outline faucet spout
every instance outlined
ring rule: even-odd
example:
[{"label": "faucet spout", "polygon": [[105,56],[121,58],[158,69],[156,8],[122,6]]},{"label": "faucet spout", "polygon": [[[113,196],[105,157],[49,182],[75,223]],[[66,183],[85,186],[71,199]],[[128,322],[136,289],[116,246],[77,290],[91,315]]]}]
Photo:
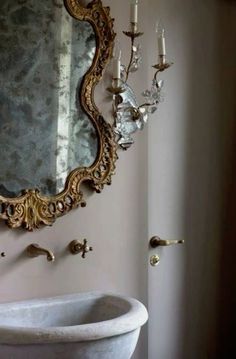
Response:
[{"label": "faucet spout", "polygon": [[37,244],[32,244],[27,247],[27,253],[29,257],[36,257],[42,255],[46,255],[49,262],[53,262],[55,259],[55,257],[52,251],[46,249],[41,247]]}]

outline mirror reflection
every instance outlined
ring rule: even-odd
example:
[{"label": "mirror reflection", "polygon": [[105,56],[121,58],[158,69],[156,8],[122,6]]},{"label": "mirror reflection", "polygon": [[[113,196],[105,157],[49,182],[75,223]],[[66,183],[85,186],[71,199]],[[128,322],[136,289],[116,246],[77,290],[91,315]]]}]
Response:
[{"label": "mirror reflection", "polygon": [[63,190],[67,176],[74,168],[91,166],[96,159],[98,148],[97,132],[91,121],[82,108],[80,102],[80,91],[83,78],[92,64],[96,49],[95,32],[89,23],[75,20],[66,11],[63,0],[4,0],[0,5],[0,149],[1,153],[0,162],[1,169],[0,176],[0,195],[7,197],[14,197],[20,194],[23,189],[37,188],[45,195],[55,195]]}]

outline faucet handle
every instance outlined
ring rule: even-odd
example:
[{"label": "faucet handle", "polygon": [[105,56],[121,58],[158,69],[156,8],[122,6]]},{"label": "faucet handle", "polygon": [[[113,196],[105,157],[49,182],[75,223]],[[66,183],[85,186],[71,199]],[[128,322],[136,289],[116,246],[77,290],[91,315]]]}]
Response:
[{"label": "faucet handle", "polygon": [[93,251],[93,247],[89,246],[88,246],[87,242],[88,243],[87,239],[85,239],[83,240],[82,251],[82,258],[85,258],[86,257],[86,253],[90,253],[88,252]]},{"label": "faucet handle", "polygon": [[81,253],[82,258],[85,258],[87,253],[90,253],[88,252],[93,251],[93,247],[87,245],[88,241],[85,239],[84,239],[82,244],[79,240],[73,240],[69,245],[69,249],[72,254],[77,254]]}]

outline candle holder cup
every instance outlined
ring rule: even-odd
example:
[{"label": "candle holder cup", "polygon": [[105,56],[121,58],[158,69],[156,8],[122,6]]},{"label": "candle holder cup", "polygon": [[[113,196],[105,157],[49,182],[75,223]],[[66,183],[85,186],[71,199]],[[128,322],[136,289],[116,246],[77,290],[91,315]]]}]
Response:
[{"label": "candle holder cup", "polygon": [[114,95],[118,95],[124,92],[125,92],[125,88],[122,86],[123,82],[120,78],[113,78],[112,82],[112,86],[108,87],[107,90]]}]

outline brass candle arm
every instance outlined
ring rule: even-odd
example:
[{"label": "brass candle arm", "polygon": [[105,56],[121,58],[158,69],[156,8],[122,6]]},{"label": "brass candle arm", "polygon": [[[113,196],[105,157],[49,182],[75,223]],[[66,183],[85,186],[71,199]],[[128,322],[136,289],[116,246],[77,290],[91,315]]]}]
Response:
[{"label": "brass candle arm", "polygon": [[[173,65],[173,64],[171,61],[170,63],[166,62],[166,59],[164,55],[159,55],[159,63],[155,65],[152,66],[156,71],[153,78],[154,78],[156,85],[157,89],[159,87],[157,77],[160,72],[162,72],[167,69]],[[158,104],[158,102],[154,101],[152,102],[154,103],[144,103],[138,107],[139,111],[142,107],[143,108],[151,107]]]},{"label": "brass candle arm", "polygon": [[132,30],[133,31],[123,31],[123,32],[126,36],[130,37],[131,41],[131,51],[130,60],[128,66],[126,70],[126,75],[125,82],[127,82],[129,77],[130,71],[130,69],[132,65],[134,57],[134,42],[136,38],[141,36],[144,34],[141,32],[134,31],[134,26]]},{"label": "brass candle arm", "polygon": [[[155,100],[151,103],[146,102],[136,107],[128,107],[123,111],[131,111],[133,121],[135,121],[139,120],[142,114],[141,113],[141,109],[146,109],[144,108],[152,107],[158,104],[158,101],[155,101]],[[157,77],[159,73],[170,67],[173,63],[166,63],[165,60],[164,55],[160,56],[160,60],[159,64],[153,66],[156,70],[155,75],[154,73],[154,78],[156,85],[157,89],[159,88],[158,83]],[[129,69],[133,60],[133,57],[131,57],[131,61],[127,71],[126,72],[126,82],[128,79],[129,73]],[[122,91],[115,93],[114,91],[114,94],[117,94],[121,93]],[[123,87],[119,87],[120,90]]]},{"label": "brass candle arm", "polygon": [[126,68],[124,65],[125,77],[124,79],[118,78],[120,79],[114,78],[113,77],[112,86],[108,87],[107,90],[115,96],[120,94],[125,91],[125,90],[122,85],[123,84],[127,83],[129,76],[134,57],[134,42],[136,38],[141,36],[144,34],[141,32],[139,32],[134,29],[136,29],[136,25],[135,23],[131,23],[132,27],[132,31],[123,31],[124,34],[131,39],[131,51],[129,64]]}]

